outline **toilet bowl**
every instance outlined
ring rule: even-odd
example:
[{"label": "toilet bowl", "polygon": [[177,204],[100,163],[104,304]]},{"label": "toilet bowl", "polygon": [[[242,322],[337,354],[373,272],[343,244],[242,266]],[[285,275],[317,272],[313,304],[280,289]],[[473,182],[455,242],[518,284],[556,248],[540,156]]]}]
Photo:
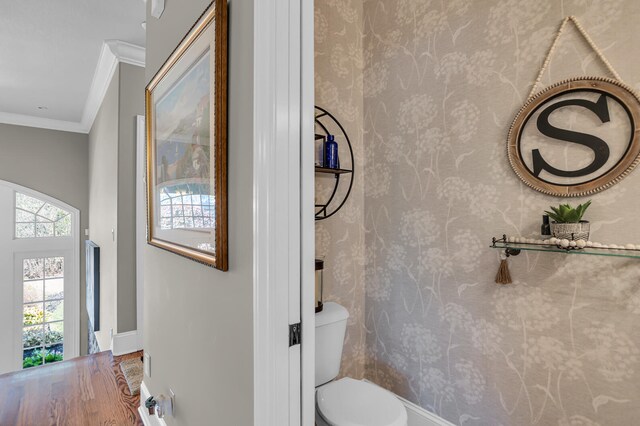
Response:
[{"label": "toilet bowl", "polygon": [[326,302],[322,311],[316,314],[316,369],[315,373],[316,391],[316,425],[321,426],[407,426],[407,414],[404,405],[390,392],[371,383],[354,379],[347,377],[334,381],[339,372],[347,320],[349,316],[348,311],[338,303]]},{"label": "toilet bowl", "polygon": [[393,394],[373,384],[346,377],[319,387],[316,391],[316,426],[407,426],[407,415],[405,407]]}]

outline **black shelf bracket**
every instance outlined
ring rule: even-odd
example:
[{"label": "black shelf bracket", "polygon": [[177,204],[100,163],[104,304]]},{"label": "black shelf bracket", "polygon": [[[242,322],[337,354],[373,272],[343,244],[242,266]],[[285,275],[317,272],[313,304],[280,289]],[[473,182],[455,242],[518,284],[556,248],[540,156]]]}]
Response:
[{"label": "black shelf bracket", "polygon": [[[355,170],[355,166],[353,150],[350,140],[344,128],[338,120],[330,113],[325,109],[315,105],[315,123],[316,127],[315,140],[326,139],[326,135],[333,134],[329,129],[334,128],[340,131],[348,149],[350,164],[349,168],[341,168],[335,169],[318,166],[314,167],[316,175],[321,175],[333,176],[335,179],[333,188],[330,195],[327,199],[316,205],[315,220],[324,220],[336,214],[345,204],[351,192],[353,186]],[[344,189],[339,192],[338,190],[341,186],[341,181],[343,186],[347,188],[345,193]]]}]

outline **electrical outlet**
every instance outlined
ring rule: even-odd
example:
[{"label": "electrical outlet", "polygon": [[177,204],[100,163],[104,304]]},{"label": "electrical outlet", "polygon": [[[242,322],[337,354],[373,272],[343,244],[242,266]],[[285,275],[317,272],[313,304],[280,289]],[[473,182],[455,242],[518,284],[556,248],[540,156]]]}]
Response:
[{"label": "electrical outlet", "polygon": [[147,377],[151,377],[151,359],[150,354],[146,353],[144,353],[144,373]]}]

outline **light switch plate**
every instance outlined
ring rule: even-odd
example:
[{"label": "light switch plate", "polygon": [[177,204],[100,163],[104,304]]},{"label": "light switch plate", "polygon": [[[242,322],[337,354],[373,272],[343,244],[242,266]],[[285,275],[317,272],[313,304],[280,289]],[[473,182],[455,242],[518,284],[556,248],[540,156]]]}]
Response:
[{"label": "light switch plate", "polygon": [[146,353],[144,355],[144,373],[147,377],[151,377],[151,359],[150,354]]}]

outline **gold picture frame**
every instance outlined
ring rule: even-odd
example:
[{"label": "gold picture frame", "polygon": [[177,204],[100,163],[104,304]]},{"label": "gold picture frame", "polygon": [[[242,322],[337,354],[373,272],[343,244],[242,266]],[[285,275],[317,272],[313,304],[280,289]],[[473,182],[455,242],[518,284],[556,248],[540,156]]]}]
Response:
[{"label": "gold picture frame", "polygon": [[228,270],[227,226],[227,0],[214,0],[186,35],[146,87],[147,195],[147,242],[152,245],[224,271]]},{"label": "gold picture frame", "polygon": [[[618,183],[632,171],[640,161],[640,99],[634,90],[619,81],[603,77],[579,77],[565,80],[552,85],[532,97],[519,111],[512,124],[508,135],[507,152],[510,164],[517,176],[528,186],[547,195],[563,197],[576,197],[587,196],[605,190]],[[613,124],[617,117],[629,123],[627,133],[618,143],[617,152],[614,156],[613,145],[595,135],[587,134],[572,129],[569,121],[556,118],[557,126],[548,122],[551,112],[565,106],[581,109],[587,117],[597,124]],[[543,143],[558,143],[554,141],[569,145],[575,153],[582,149],[582,157],[573,156],[568,157],[567,164],[557,169],[544,160],[554,161],[547,154],[535,153],[530,148]],[[527,135],[524,129],[532,123],[538,123],[536,132],[540,132],[541,120],[544,136],[551,136],[548,142],[535,135]],[[527,141],[538,138],[527,150],[523,148]],[[589,153],[594,158],[586,168],[585,159]],[[612,108],[616,106],[621,113],[616,117]],[[596,160],[600,155],[605,160],[597,164]],[[588,99],[585,94],[591,94],[592,98]]]}]

